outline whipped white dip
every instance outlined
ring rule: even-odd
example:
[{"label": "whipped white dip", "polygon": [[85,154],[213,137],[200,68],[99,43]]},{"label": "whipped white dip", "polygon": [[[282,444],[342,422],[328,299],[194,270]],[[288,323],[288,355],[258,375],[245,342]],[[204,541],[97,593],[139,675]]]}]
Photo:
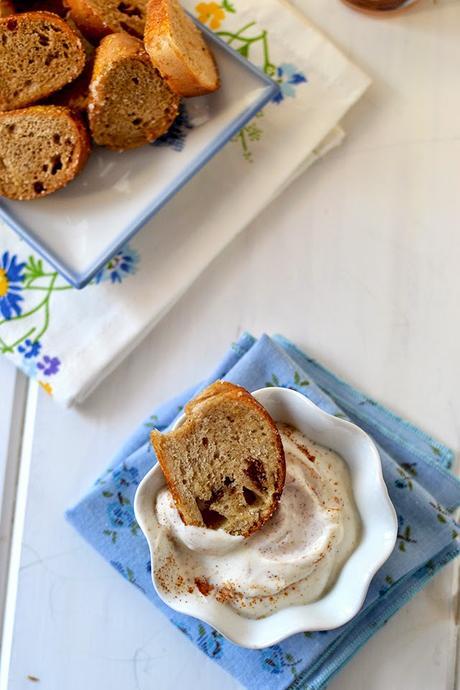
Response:
[{"label": "whipped white dip", "polygon": [[154,567],[156,584],[166,598],[212,597],[237,609],[242,615],[252,618],[260,618],[287,606],[315,601],[332,586],[344,564],[359,542],[360,520],[353,498],[348,467],[338,454],[313,442],[292,427],[279,424],[286,460],[286,481],[278,510],[260,530],[248,538],[231,535],[221,529],[215,530],[187,525],[183,523],[167,488],[162,489],[156,497],[155,512],[157,523]]}]

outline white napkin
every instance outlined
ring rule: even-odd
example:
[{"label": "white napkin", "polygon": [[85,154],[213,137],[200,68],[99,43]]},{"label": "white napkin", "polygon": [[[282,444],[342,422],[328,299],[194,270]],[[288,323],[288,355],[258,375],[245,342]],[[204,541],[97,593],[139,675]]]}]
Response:
[{"label": "white napkin", "polygon": [[[296,177],[344,138],[338,122],[369,86],[369,79],[339,51],[301,14],[282,0],[225,0],[221,2],[185,2],[186,6],[243,54],[280,81],[283,97],[280,102],[270,104],[151,220],[100,275],[82,291],[74,290],[5,225],[0,224],[0,350],[31,377],[36,377],[47,392],[66,405],[82,401],[109,372],[114,369],[154,326],[220,251],[277,195]],[[155,225],[169,228],[169,232],[154,233]]]}]

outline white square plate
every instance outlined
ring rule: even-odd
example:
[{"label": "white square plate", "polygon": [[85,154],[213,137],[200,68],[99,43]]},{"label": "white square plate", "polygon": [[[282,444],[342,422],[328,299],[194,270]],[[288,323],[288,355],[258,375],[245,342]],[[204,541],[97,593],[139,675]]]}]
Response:
[{"label": "white square plate", "polygon": [[48,197],[32,201],[13,201],[2,198],[0,202],[0,217],[61,273],[76,288],[84,287],[124,244],[277,93],[278,85],[206,28],[200,25],[213,50],[221,75],[221,88],[212,95],[187,100],[183,103],[189,119],[183,149],[180,153],[171,146],[145,146],[122,153],[95,148],[84,171],[66,188]]}]

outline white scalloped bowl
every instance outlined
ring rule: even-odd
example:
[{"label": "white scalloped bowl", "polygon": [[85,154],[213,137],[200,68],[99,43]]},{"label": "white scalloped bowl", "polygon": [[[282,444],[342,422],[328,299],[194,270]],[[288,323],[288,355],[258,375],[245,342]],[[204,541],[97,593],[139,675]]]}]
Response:
[{"label": "white scalloped bowl", "polygon": [[[377,448],[369,436],[354,424],[326,413],[301,394],[290,389],[271,387],[258,390],[252,394],[267,410],[274,420],[292,425],[314,441],[335,451],[345,460],[349,469],[354,497],[362,521],[362,532],[359,544],[344,565],[333,587],[317,601],[304,605],[291,606],[258,620],[247,619],[227,605],[218,603],[212,598],[199,598],[194,594],[186,595],[179,601],[171,599],[157,587],[152,566],[152,579],[157,593],[164,602],[177,611],[198,618],[211,625],[234,643],[249,648],[263,648],[274,644],[298,632],[328,630],[341,627],[358,613],[364,601],[372,578],[393,551],[397,536],[397,516],[389,497],[382,473],[381,461]],[[154,512],[154,497],[166,483],[158,463],[143,479],[136,493],[134,507],[136,518],[148,542],[153,564],[155,557],[155,545],[158,526]],[[184,420],[184,414],[175,423],[174,428],[178,427]]]}]

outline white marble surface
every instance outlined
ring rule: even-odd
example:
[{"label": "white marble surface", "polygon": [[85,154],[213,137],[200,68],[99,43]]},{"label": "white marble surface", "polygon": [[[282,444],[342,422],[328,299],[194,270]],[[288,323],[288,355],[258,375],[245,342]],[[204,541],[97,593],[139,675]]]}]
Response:
[{"label": "white marble surface", "polygon": [[[0,690],[23,690],[34,687],[50,690],[151,689],[236,690],[239,685],[198,651],[75,534],[63,519],[63,511],[85,491],[132,428],[156,404],[205,372],[241,330],[282,332],[369,393],[458,449],[460,424],[460,370],[458,364],[460,333],[459,227],[460,93],[460,2],[421,2],[418,11],[390,21],[373,21],[353,13],[334,0],[296,0],[301,8],[374,78],[374,85],[344,123],[349,136],[343,146],[311,169],[288,189],[216,260],[136,351],[106,380],[82,407],[69,411],[57,407],[46,395],[30,386],[28,394],[8,363],[0,360],[0,477],[16,478],[19,465],[18,499],[12,549],[13,564],[7,610]],[[452,564],[377,634],[329,687],[333,690],[453,690],[456,686],[456,644],[457,568]],[[11,490],[7,482],[1,528],[2,550],[11,536]]]}]

